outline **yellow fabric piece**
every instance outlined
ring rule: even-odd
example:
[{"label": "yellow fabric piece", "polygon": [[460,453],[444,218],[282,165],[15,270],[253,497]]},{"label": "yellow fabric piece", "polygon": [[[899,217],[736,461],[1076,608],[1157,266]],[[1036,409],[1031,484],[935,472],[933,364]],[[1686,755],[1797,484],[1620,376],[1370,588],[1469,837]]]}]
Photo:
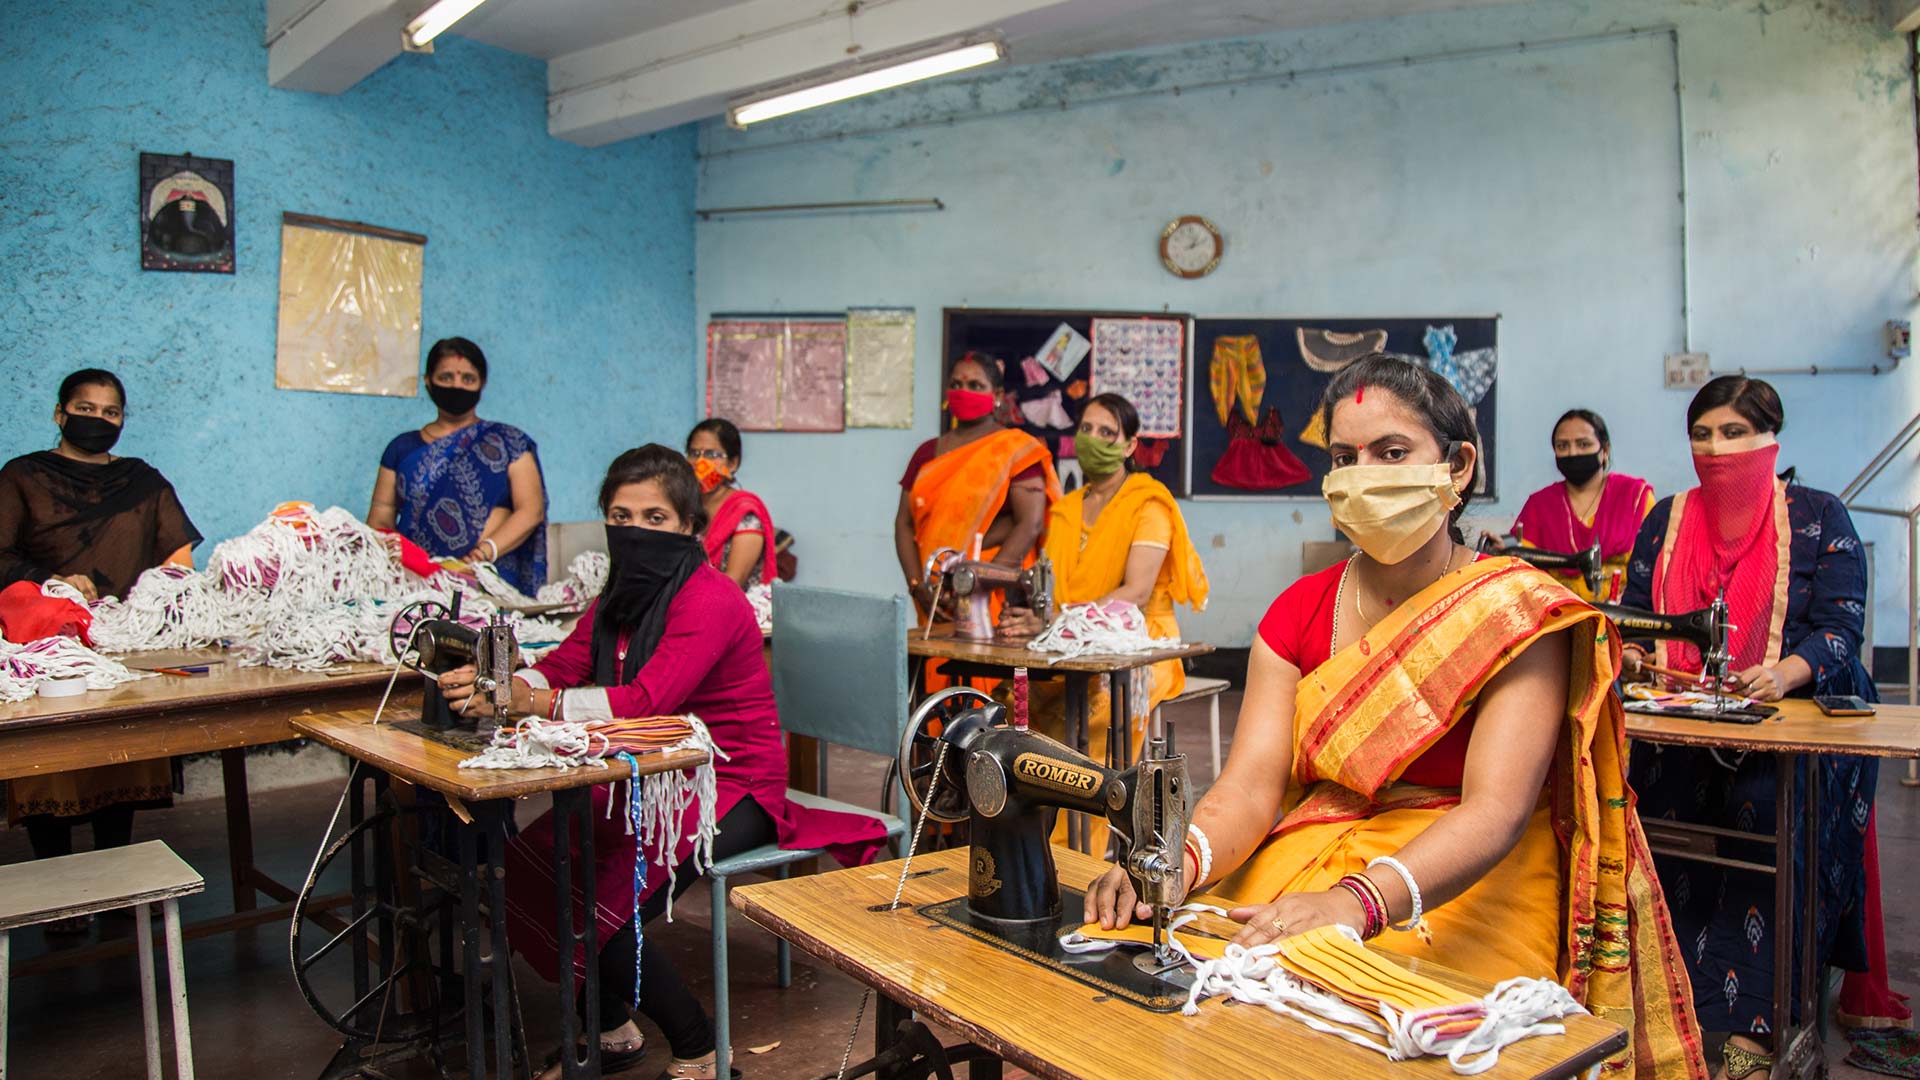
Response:
[{"label": "yellow fabric piece", "polygon": [[[1063,496],[1050,507],[1044,551],[1054,567],[1057,606],[1098,601],[1121,586],[1132,547],[1142,542],[1167,549],[1152,595],[1141,609],[1151,637],[1177,637],[1180,633],[1174,610],[1176,603],[1203,610],[1210,590],[1206,574],[1176,501],[1165,485],[1142,472],[1129,475],[1091,525],[1084,522],[1085,486]],[[1168,661],[1122,675],[1134,679],[1129,691],[1133,759],[1137,759],[1151,709],[1185,689],[1184,669],[1179,661]],[[1030,722],[1045,734],[1066,741],[1064,681],[1036,683],[1030,695]],[[1088,752],[1095,761],[1106,761],[1112,708],[1108,676],[1092,680],[1089,691]],[[1063,813],[1057,821],[1052,842],[1065,846],[1067,818]]]},{"label": "yellow fabric piece", "polygon": [[1402,770],[1464,717],[1491,676],[1538,639],[1564,631],[1571,658],[1569,690],[1549,784],[1516,847],[1463,894],[1425,913],[1434,935],[1431,946],[1412,934],[1389,932],[1373,944],[1492,981],[1518,976],[1553,977],[1592,1011],[1632,1029],[1632,1050],[1609,1065],[1649,1080],[1701,1080],[1706,1070],[1687,977],[1624,779],[1624,716],[1611,688],[1620,650],[1603,617],[1544,574],[1515,559],[1488,559],[1449,574],[1383,618],[1362,638],[1301,679],[1294,704],[1295,763],[1280,823],[1247,861],[1216,887],[1220,907],[1263,904],[1284,893],[1325,890],[1375,857],[1396,853],[1459,801],[1457,794],[1399,783]]},{"label": "yellow fabric piece", "polygon": [[[1088,939],[1110,941],[1145,946],[1152,944],[1152,929],[1150,924],[1132,923],[1125,928],[1104,929],[1097,922],[1085,924],[1079,932]],[[1171,935],[1193,955],[1205,959],[1218,959],[1224,956],[1227,941],[1214,937],[1184,933]]]}]

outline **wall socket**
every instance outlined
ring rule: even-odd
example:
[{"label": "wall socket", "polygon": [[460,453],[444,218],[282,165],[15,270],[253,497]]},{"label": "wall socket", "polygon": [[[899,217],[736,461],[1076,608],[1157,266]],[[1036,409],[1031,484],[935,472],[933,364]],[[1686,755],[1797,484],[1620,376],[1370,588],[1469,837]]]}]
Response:
[{"label": "wall socket", "polygon": [[1709,355],[1703,352],[1668,354],[1665,358],[1665,388],[1670,389],[1694,389],[1704,385],[1711,377]]},{"label": "wall socket", "polygon": [[1905,359],[1911,354],[1911,324],[1909,320],[1888,320],[1885,325],[1885,334],[1888,358],[1897,361]]}]

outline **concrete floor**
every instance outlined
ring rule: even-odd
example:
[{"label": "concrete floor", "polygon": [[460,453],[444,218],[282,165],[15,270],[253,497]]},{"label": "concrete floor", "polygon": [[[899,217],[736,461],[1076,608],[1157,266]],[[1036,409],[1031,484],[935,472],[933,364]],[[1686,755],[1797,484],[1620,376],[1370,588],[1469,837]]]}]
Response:
[{"label": "concrete floor", "polygon": [[[338,1036],[310,1013],[289,973],[286,925],[188,942],[187,965],[198,1076],[212,1080],[315,1077],[339,1045]],[[130,958],[13,980],[8,1073],[15,1080],[117,1080],[143,1073],[137,970]],[[847,978],[796,953],[794,986],[782,992],[774,983],[774,939],[736,913],[729,923],[732,946],[733,1030],[740,1066],[749,1077],[803,1078],[830,1075],[838,1068],[863,991]],[[1890,967],[1900,988],[1920,998],[1920,876],[1911,869],[1920,850],[1920,789],[1901,787],[1897,765],[1883,770],[1879,807]],[[336,781],[257,794],[254,817],[259,862],[275,878],[298,886],[340,791]],[[229,911],[223,802],[213,798],[139,816],[135,839],[162,838],[209,880],[208,892],[182,902],[187,920]],[[675,923],[650,931],[669,948],[693,992],[710,1001],[708,894],[702,883],[676,904]],[[881,759],[851,751],[835,751],[830,776],[835,797],[876,806],[883,766]],[[532,1044],[542,1054],[558,1040],[550,986],[520,965],[516,968]],[[1204,704],[1171,709],[1198,782],[1210,781]],[[0,831],[0,864],[24,860],[30,854],[22,831]],[[35,928],[14,935],[14,963],[23,963],[48,948]],[[1828,1041],[1828,1057],[1841,1080],[1864,1080],[1872,1075],[1839,1064],[1847,1045],[1836,1037]],[[133,933],[131,920],[105,916],[87,939]],[[625,1076],[657,1077],[667,1058],[663,1046]],[[871,1007],[853,1051],[856,1062],[872,1052]],[[1221,710],[1229,744],[1237,696],[1229,694]],[[395,1075],[429,1075],[423,1070],[395,1070]]]}]

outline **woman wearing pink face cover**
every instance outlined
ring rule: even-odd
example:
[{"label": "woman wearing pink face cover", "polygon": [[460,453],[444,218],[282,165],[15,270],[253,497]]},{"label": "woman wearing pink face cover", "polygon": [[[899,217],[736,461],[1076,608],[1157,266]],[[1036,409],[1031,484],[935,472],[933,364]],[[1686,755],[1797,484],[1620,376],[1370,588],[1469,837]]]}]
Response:
[{"label": "woman wearing pink face cover", "polygon": [[[1730,643],[1735,691],[1765,701],[1827,693],[1877,697],[1861,660],[1866,573],[1859,540],[1845,508],[1836,497],[1776,475],[1785,410],[1770,384],[1740,376],[1723,376],[1704,385],[1688,408],[1688,428],[1699,486],[1658,503],[1643,524],[1629,564],[1624,604],[1673,614],[1699,609],[1724,592],[1735,628]],[[1774,1052],[1773,935],[1795,929],[1775,926],[1772,877],[1690,861],[1655,857],[1704,1030],[1731,1032],[1722,1074],[1731,1080],[1766,1070]],[[1820,863],[1810,879],[1819,896],[1814,943],[1823,961],[1869,976],[1851,993],[1864,1005],[1868,983],[1878,980],[1881,1016],[1900,1006],[1885,989],[1884,949],[1880,945],[1877,868],[1871,818],[1877,767],[1874,759],[1827,755],[1812,760],[1821,773]],[[1748,832],[1772,833],[1777,815],[1775,760],[1769,755],[1715,756],[1707,750],[1642,744],[1632,752],[1630,778],[1643,819],[1669,818]],[[1645,661],[1689,672],[1701,671],[1699,650],[1683,642],[1629,643],[1624,663],[1630,675]],[[1721,856],[1771,864],[1771,844],[1721,841]],[[1795,874],[1805,888],[1810,878],[1797,844]],[[1802,764],[1794,784],[1804,793],[1808,765]],[[1801,1023],[1815,1004],[1795,1002]]]}]

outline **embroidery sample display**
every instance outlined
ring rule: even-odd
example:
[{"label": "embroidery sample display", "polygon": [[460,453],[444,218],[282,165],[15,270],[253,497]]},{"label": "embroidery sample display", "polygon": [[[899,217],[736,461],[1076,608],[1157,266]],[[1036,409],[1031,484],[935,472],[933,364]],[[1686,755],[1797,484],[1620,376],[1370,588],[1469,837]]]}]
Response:
[{"label": "embroidery sample display", "polygon": [[1138,319],[1093,319],[1092,324],[1092,393],[1114,392],[1126,397],[1140,413],[1140,435],[1146,437],[1178,437],[1182,431],[1182,398],[1185,373],[1185,326],[1180,320],[1142,318]]}]

